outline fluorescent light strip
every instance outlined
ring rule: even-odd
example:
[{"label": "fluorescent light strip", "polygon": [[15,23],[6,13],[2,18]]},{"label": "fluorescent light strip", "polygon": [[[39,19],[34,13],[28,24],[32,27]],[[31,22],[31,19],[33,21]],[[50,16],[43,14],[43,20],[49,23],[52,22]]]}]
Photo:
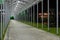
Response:
[{"label": "fluorescent light strip", "polygon": [[21,1],[18,1],[19,4],[27,4]]},{"label": "fluorescent light strip", "polygon": [[19,1],[26,3],[28,3],[28,1],[20,0]]}]

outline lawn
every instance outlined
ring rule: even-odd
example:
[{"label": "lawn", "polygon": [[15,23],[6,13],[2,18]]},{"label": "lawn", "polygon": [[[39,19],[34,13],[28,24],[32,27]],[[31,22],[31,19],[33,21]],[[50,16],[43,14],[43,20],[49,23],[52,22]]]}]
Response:
[{"label": "lawn", "polygon": [[[50,27],[49,32],[48,30],[48,26],[44,24],[43,25],[43,30],[42,27],[42,23],[38,23],[38,29],[40,29],[51,33],[56,35],[60,36],[60,27],[59,30],[59,34],[56,34],[56,27]],[[37,23],[34,22],[34,23],[29,22],[27,21],[28,22],[24,21],[23,23],[30,25],[37,28]]]}]

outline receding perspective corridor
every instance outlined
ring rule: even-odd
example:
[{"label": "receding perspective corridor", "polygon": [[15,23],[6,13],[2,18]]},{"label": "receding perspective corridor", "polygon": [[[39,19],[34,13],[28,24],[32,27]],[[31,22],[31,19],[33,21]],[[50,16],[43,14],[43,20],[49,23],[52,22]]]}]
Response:
[{"label": "receding perspective corridor", "polygon": [[60,0],[0,0],[0,40],[60,40]]},{"label": "receding perspective corridor", "polygon": [[9,25],[8,28],[7,32],[5,36],[5,39],[3,40],[59,40],[59,37],[49,33],[42,30],[40,30],[31,26],[25,24],[14,20],[11,20]]}]

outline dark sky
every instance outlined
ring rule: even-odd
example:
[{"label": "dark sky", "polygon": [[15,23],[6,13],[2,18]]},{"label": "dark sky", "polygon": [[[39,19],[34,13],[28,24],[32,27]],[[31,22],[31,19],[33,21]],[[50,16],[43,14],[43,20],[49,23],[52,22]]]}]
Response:
[{"label": "dark sky", "polygon": [[46,12],[47,10],[47,5],[48,7],[47,3],[48,4],[47,0],[43,0],[43,12]]},{"label": "dark sky", "polygon": [[56,8],[56,0],[49,0],[49,7],[52,8]]},{"label": "dark sky", "polygon": [[[49,0],[49,7],[52,8],[56,8],[56,0]],[[45,0],[43,1],[44,7],[45,8],[47,9],[48,4],[47,6],[48,2],[48,0]]]},{"label": "dark sky", "polygon": [[60,10],[60,0],[59,1],[59,12]]},{"label": "dark sky", "polygon": [[[56,5],[57,7],[56,2],[56,0],[49,0],[49,7],[50,9],[54,9],[56,12]],[[43,3],[43,5],[44,9],[43,9],[45,13],[48,9],[47,10],[48,4],[48,0],[44,0]],[[42,9],[41,2],[39,2],[38,6],[39,5],[38,7],[40,8],[38,9],[40,14],[41,10],[41,7]],[[37,10],[36,4],[35,6],[35,10]],[[60,0],[59,2],[59,8],[60,6]],[[60,7],[59,10],[60,12]],[[36,12],[35,11],[35,13],[36,13]]]}]

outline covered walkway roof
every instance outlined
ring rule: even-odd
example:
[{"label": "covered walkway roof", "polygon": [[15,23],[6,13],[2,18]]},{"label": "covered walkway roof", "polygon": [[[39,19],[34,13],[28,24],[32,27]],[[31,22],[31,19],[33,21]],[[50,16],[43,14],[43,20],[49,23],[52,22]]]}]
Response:
[{"label": "covered walkway roof", "polygon": [[16,14],[17,12],[17,14],[24,10],[28,8],[39,1],[43,1],[41,0],[6,0],[4,1],[8,3],[7,4],[12,8],[12,13]]}]

